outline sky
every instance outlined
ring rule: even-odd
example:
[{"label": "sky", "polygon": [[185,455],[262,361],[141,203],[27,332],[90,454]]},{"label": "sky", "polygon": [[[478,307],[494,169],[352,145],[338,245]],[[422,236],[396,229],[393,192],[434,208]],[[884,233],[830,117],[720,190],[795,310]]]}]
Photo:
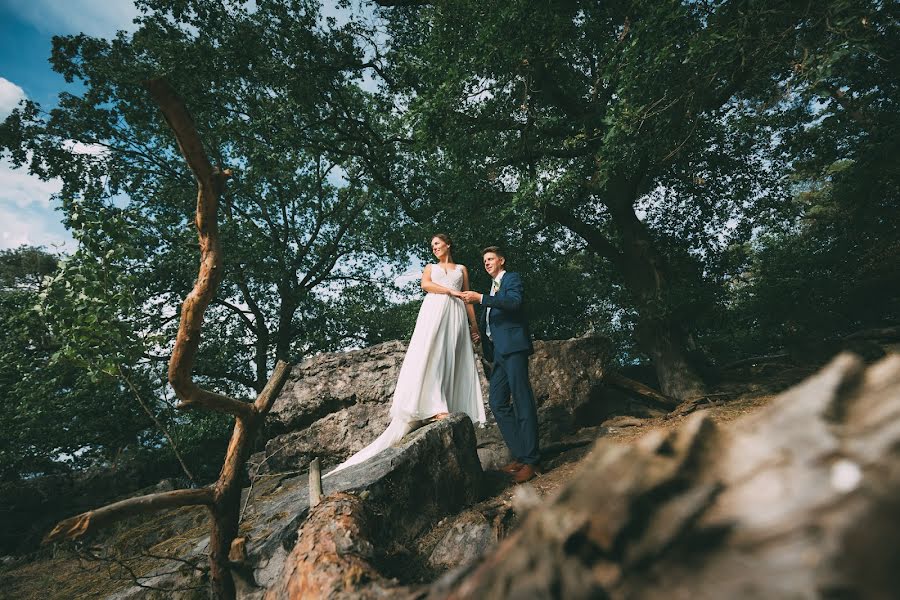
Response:
[{"label": "sky", "polygon": [[[83,33],[98,37],[110,38],[119,30],[134,31],[132,20],[140,14],[131,0],[0,0],[0,121],[6,118],[23,97],[36,101],[46,109],[55,106],[59,91],[79,92],[78,84],[67,84],[61,76],[52,71],[49,61],[53,36]],[[58,204],[52,197],[62,187],[58,181],[44,182],[30,175],[23,169],[13,169],[9,160],[0,159],[0,250],[18,247],[23,244],[43,246],[63,252],[72,252],[76,243],[62,225]],[[325,1],[324,14],[341,17],[333,2]]]},{"label": "sky", "polygon": [[[52,71],[49,61],[52,36],[82,33],[109,38],[118,30],[134,30],[132,20],[139,14],[130,0],[0,0],[0,119],[5,119],[21,99],[26,98],[36,101],[46,108],[55,106],[58,93],[65,90],[77,91],[77,85],[68,85],[61,76]],[[28,174],[24,169],[13,169],[9,161],[4,159],[0,161],[0,250],[18,247],[23,244],[38,245],[64,252],[74,251],[74,242],[60,222],[61,215],[56,209],[57,203],[51,198],[61,187],[57,181],[45,182]]]}]

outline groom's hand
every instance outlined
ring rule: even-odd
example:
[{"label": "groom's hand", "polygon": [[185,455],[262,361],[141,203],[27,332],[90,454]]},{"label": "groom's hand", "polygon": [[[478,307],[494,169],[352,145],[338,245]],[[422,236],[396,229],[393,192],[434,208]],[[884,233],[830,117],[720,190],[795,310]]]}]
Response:
[{"label": "groom's hand", "polygon": [[481,303],[482,296],[480,293],[472,291],[464,291],[461,296],[464,301],[470,304]]}]

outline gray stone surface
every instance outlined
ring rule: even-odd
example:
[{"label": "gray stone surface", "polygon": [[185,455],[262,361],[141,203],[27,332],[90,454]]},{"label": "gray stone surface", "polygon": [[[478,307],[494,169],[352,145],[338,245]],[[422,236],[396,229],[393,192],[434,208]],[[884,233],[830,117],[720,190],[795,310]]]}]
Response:
[{"label": "gray stone surface", "polygon": [[[454,513],[477,500],[481,486],[482,470],[476,453],[474,427],[467,416],[458,414],[411,432],[398,446],[386,450],[370,460],[323,479],[323,493],[343,491],[361,495],[373,514],[379,515],[375,526],[375,537],[383,547],[408,543],[446,515]],[[249,494],[239,533],[247,538],[247,560],[237,585],[240,598],[257,598],[275,581],[296,538],[298,527],[306,517],[309,507],[307,474],[263,475],[245,492],[244,502]],[[144,585],[160,588],[185,588],[196,585],[203,572],[175,562],[158,568],[159,576],[143,581]],[[142,598],[190,598],[197,590],[159,592],[146,588],[132,587],[110,597],[118,600]],[[196,560],[203,566],[209,537],[187,541],[181,557],[187,561]]]},{"label": "gray stone surface", "polygon": [[494,529],[484,515],[476,511],[467,511],[456,520],[442,539],[437,543],[428,560],[429,566],[436,569],[444,570],[467,564],[478,558],[498,541]]},{"label": "gray stone surface", "polygon": [[[335,465],[372,441],[386,428],[389,420],[388,411],[406,347],[404,342],[393,341],[358,351],[320,355],[294,367],[289,380],[273,407],[267,426],[268,439],[264,451],[252,456],[250,470],[261,473],[294,470],[319,456],[325,465]],[[610,356],[610,344],[604,337],[587,337],[568,340],[535,342],[535,352],[530,361],[530,374],[538,409],[541,444],[549,445],[582,426],[610,412],[601,406],[605,400],[600,391],[603,374]],[[487,427],[478,429],[478,454],[485,469],[495,468],[509,461],[509,455],[487,407],[489,421]],[[487,379],[479,363],[478,367],[486,408],[488,399]]]}]

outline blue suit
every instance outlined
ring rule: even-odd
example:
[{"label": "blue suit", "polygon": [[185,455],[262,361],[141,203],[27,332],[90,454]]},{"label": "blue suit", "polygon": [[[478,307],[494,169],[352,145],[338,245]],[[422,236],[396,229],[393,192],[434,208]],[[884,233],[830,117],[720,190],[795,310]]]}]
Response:
[{"label": "blue suit", "polygon": [[[499,288],[493,297],[486,293],[482,297],[482,307],[491,309],[489,317],[486,309],[482,311],[480,326],[485,359],[492,364],[490,383],[489,403],[502,435],[515,460],[527,464],[537,464],[540,460],[536,406],[528,374],[528,356],[534,352],[527,320],[523,309],[524,290],[521,278],[516,272],[504,272]],[[490,318],[490,339],[487,335],[487,318]]]}]

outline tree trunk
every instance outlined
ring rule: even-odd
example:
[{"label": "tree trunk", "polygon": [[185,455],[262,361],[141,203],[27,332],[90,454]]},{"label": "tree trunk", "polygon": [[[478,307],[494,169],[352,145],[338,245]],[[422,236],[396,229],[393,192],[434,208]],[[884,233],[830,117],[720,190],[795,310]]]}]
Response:
[{"label": "tree trunk", "polygon": [[703,380],[690,359],[685,315],[681,315],[672,308],[673,295],[669,270],[665,260],[657,251],[646,227],[636,216],[632,204],[624,203],[611,210],[612,220],[621,236],[620,255],[620,269],[626,285],[636,302],[638,309],[638,321],[635,333],[639,348],[651,358],[663,394],[682,401],[704,395],[706,391]]},{"label": "tree trunk", "polygon": [[299,304],[297,288],[289,282],[284,282],[278,285],[279,295],[281,298],[281,303],[279,307],[278,326],[275,343],[275,355],[277,360],[283,360],[287,361],[290,354],[291,342],[294,338],[294,329],[293,319]]},{"label": "tree trunk", "polygon": [[375,547],[370,518],[363,500],[353,494],[335,493],[327,501],[310,510],[309,515],[300,528],[297,543],[285,562],[285,566],[276,584],[267,591],[266,599],[299,598],[308,599],[392,597],[390,593],[379,594],[375,591],[391,587],[391,582],[381,575],[372,563]]},{"label": "tree trunk", "polygon": [[215,598],[224,599],[235,598],[235,585],[231,572],[228,567],[231,542],[237,537],[239,521],[242,471],[248,455],[252,439],[261,424],[262,419],[257,419],[247,422],[237,418],[219,479],[215,485],[216,503],[210,508],[213,518],[213,523],[209,545],[210,567],[210,580]]},{"label": "tree trunk", "polygon": [[663,395],[682,400],[704,395],[705,387],[702,379],[689,358],[688,337],[684,316],[673,313],[670,309],[671,296],[671,280],[664,258],[658,253],[646,228],[635,215],[631,199],[638,195],[633,185],[620,184],[618,190],[606,190],[603,194],[628,199],[617,203],[608,204],[613,222],[620,235],[619,244],[614,244],[596,227],[583,221],[565,209],[552,205],[546,206],[547,217],[582,237],[593,251],[611,261],[622,275],[625,286],[633,297],[638,310],[638,324],[636,332],[638,347],[648,355],[653,362]]}]

